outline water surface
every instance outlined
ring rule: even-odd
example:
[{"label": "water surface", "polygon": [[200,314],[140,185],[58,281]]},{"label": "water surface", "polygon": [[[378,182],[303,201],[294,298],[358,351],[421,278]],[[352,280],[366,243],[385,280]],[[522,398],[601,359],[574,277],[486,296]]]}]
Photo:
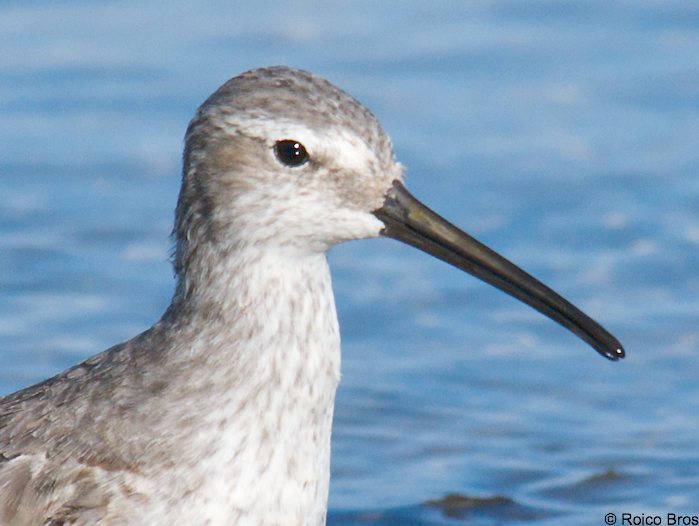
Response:
[{"label": "water surface", "polygon": [[590,1],[360,2],[332,6],[319,2],[171,2],[6,0],[0,7],[0,116],[0,394],[34,383],[148,327],[168,304],[173,288],[169,234],[178,187],[182,136],[195,107],[224,80],[247,68],[280,63],[308,69],[331,79],[370,107],[392,136],[413,192],[448,218],[531,271],[607,325],[627,345],[628,359],[609,363],[559,327],[501,293],[410,248],[389,240],[357,242],[336,248],[330,255],[343,337],[343,376],[336,411],[329,523],[333,525],[554,524],[602,524],[606,512],[699,514],[699,69],[699,5],[692,1]]}]

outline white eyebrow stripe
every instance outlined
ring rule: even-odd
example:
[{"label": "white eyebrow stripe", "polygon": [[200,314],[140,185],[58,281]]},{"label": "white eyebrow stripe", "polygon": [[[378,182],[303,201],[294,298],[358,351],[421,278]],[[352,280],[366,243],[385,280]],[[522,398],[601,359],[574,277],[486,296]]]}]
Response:
[{"label": "white eyebrow stripe", "polygon": [[276,120],[262,119],[248,119],[243,123],[238,119],[231,119],[232,116],[225,116],[220,123],[231,135],[242,133],[260,138],[269,141],[270,147],[278,140],[294,140],[302,143],[311,157],[320,156],[334,159],[333,164],[358,172],[367,171],[374,153],[364,140],[344,127],[331,126],[324,128],[322,133],[305,125],[295,121],[280,119]]}]

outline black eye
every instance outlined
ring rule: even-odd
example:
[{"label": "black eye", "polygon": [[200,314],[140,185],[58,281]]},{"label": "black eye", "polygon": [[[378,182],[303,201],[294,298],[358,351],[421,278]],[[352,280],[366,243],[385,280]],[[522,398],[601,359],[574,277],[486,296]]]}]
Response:
[{"label": "black eye", "polygon": [[309,160],[309,156],[304,146],[300,142],[293,140],[278,140],[274,147],[275,153],[278,159],[281,163],[291,167],[296,167],[305,163]]}]

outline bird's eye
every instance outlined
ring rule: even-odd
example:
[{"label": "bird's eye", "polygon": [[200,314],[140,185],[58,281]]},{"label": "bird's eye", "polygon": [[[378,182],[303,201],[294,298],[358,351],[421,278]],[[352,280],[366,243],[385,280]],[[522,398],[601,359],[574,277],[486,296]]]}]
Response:
[{"label": "bird's eye", "polygon": [[274,149],[277,159],[283,164],[287,166],[294,167],[301,166],[309,160],[309,156],[304,146],[300,142],[293,140],[280,140],[275,143]]}]

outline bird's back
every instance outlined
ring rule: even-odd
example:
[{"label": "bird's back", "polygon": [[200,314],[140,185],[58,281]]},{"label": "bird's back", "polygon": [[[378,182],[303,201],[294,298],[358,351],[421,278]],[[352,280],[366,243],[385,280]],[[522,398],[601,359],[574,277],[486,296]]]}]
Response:
[{"label": "bird's back", "polygon": [[147,394],[154,394],[161,384],[146,379],[139,372],[159,359],[159,352],[147,352],[149,345],[163,335],[158,323],[153,328],[130,340],[107,350],[45,381],[0,399],[0,525],[93,524],[106,517],[115,500],[134,498],[139,490],[129,487],[129,480],[137,476],[142,446],[138,428],[148,429],[139,406],[148,400]]},{"label": "bird's back", "polygon": [[105,392],[110,389],[110,380],[118,372],[113,365],[115,358],[128,347],[128,343],[109,350],[48,380],[0,399],[0,525],[69,525],[95,524],[103,519],[114,496],[105,491],[104,478],[113,478],[114,474],[129,468],[123,458],[115,456],[114,450],[110,450],[110,431],[99,414],[104,408]]}]

